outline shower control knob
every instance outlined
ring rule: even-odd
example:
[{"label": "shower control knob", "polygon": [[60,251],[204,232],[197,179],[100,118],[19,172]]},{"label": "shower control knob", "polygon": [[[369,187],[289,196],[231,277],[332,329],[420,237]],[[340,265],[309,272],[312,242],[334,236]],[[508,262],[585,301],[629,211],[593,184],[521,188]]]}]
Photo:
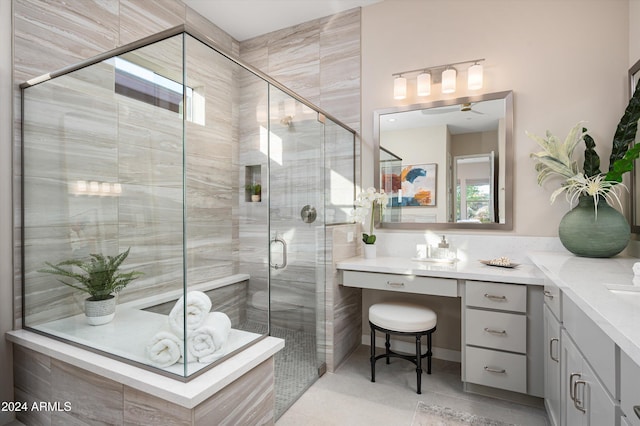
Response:
[{"label": "shower control knob", "polygon": [[303,221],[303,222],[308,223],[312,223],[316,220],[317,214],[316,209],[313,207],[309,205],[305,205],[302,209],[300,214]]}]

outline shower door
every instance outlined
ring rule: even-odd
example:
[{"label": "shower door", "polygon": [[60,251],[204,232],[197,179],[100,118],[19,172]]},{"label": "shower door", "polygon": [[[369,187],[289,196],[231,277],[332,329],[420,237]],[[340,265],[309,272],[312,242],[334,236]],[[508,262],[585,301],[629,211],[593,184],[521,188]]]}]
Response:
[{"label": "shower door", "polygon": [[270,222],[270,335],[285,339],[285,349],[276,356],[276,416],[282,414],[319,376],[324,370],[324,356],[320,351],[324,336],[325,253],[324,162],[324,124],[319,120],[322,116],[271,85],[269,95],[270,124],[269,133],[269,177],[268,194]]}]

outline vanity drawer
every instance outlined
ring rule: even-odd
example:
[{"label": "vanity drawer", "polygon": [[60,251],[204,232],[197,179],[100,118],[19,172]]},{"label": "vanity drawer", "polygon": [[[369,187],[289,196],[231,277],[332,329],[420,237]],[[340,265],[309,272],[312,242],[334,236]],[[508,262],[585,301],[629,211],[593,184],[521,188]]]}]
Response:
[{"label": "vanity drawer", "polygon": [[552,284],[545,284],[543,292],[544,298],[544,302],[549,308],[558,321],[562,321],[561,314],[560,299],[560,290],[556,285]]},{"label": "vanity drawer", "polygon": [[527,336],[526,329],[526,315],[470,309],[466,309],[465,330],[467,344],[472,345],[505,350],[515,352],[526,353]]},{"label": "vanity drawer", "polygon": [[508,353],[473,347],[466,347],[465,371],[467,382],[523,393],[527,392],[526,379],[527,372],[526,365],[526,355]]},{"label": "vanity drawer", "polygon": [[[620,369],[620,405],[622,410],[627,417],[627,424],[634,426],[640,426],[640,392],[637,390],[640,382],[640,367],[622,351],[620,351],[620,358],[621,362]],[[633,409],[638,406],[638,413]]]},{"label": "vanity drawer", "polygon": [[380,290],[388,290],[393,291],[442,296],[457,297],[457,280],[453,279],[408,275],[377,273],[366,272],[343,270],[343,285]]},{"label": "vanity drawer", "polygon": [[519,285],[488,282],[472,281],[466,281],[465,290],[466,302],[466,306],[469,306],[519,312],[526,312],[526,285]]}]

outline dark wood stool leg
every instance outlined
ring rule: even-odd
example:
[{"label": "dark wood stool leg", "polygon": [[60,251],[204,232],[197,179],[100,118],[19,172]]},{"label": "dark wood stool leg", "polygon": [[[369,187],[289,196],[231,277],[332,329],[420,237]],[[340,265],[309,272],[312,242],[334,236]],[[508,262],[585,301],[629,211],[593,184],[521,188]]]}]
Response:
[{"label": "dark wood stool leg", "polygon": [[432,354],[432,334],[431,332],[427,334],[427,365],[427,374],[431,374]]},{"label": "dark wood stool leg", "polygon": [[421,353],[421,335],[417,333],[416,338],[416,358],[417,390],[417,394],[421,394],[421,382],[422,366],[421,362],[422,358]]},{"label": "dark wood stool leg", "polygon": [[371,346],[370,351],[371,357],[370,355],[371,373],[371,382],[375,382],[375,361],[376,363],[375,354],[375,330],[372,324],[370,324],[370,337],[371,335],[370,342]]},{"label": "dark wood stool leg", "polygon": [[390,351],[390,334],[388,333],[386,333],[385,345],[386,351],[386,364],[390,364],[390,355],[389,357]]}]

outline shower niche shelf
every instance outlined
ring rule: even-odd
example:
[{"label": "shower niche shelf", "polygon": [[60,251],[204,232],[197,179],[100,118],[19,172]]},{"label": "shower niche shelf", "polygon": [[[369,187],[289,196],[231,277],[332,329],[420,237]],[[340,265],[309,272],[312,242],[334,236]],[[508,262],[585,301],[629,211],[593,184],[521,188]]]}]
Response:
[{"label": "shower niche shelf", "polygon": [[249,165],[245,167],[245,202],[261,202],[262,185],[261,172],[261,165]]}]

